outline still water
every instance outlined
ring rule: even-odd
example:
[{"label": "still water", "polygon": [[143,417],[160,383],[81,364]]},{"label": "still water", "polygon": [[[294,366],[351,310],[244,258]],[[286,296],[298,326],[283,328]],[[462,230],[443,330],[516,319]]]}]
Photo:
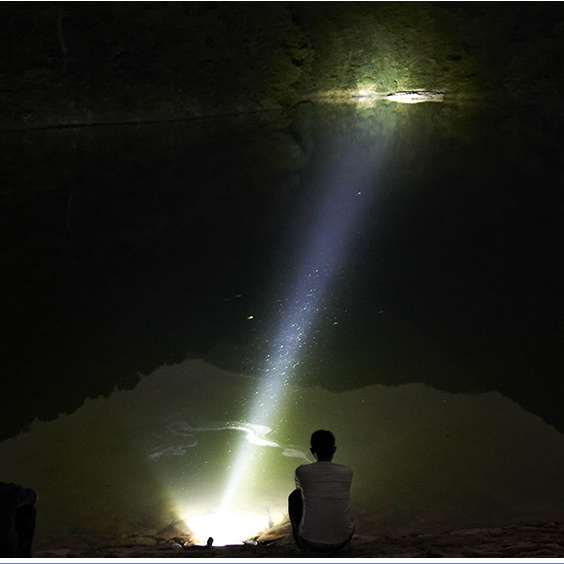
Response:
[{"label": "still water", "polygon": [[[373,107],[301,105],[292,113],[162,124],[5,133],[1,135],[4,203],[1,223],[6,270],[3,324],[4,361],[0,479],[32,486],[39,492],[38,544],[85,535],[106,538],[132,533],[154,534],[178,518],[192,522],[218,511],[242,448],[248,455],[231,504],[254,528],[282,518],[295,467],[309,458],[308,437],[316,428],[329,428],[337,435],[337,461],[354,466],[353,510],[359,531],[392,531],[537,518],[561,518],[564,496],[560,478],[564,454],[564,421],[560,407],[562,351],[562,268],[559,258],[564,228],[557,117],[527,108],[482,108],[436,103],[407,106],[383,101]],[[262,395],[267,370],[280,369],[276,352],[292,349],[271,405]]]}]

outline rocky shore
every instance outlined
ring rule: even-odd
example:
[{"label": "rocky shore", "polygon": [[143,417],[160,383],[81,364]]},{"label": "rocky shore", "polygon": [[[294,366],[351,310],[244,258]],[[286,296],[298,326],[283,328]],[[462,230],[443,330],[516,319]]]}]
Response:
[{"label": "rocky shore", "polygon": [[[467,528],[421,533],[412,533],[398,536],[370,535],[355,535],[350,547],[338,554],[326,557],[347,559],[352,558],[555,558],[564,558],[564,523],[553,522],[524,522],[496,527]],[[255,543],[222,547],[191,545],[180,536],[130,536],[109,542],[92,539],[84,539],[69,546],[64,541],[36,550],[33,556],[37,558],[235,558],[320,558],[318,553],[306,553],[297,549],[292,540],[288,523],[284,523],[259,535]]]}]

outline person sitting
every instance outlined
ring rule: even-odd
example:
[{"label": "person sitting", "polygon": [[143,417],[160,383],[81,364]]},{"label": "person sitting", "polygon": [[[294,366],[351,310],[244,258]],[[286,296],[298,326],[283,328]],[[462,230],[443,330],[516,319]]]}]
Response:
[{"label": "person sitting", "polygon": [[0,482],[0,557],[31,557],[31,547],[35,529],[36,513],[35,504],[39,498],[33,489],[27,488],[11,483]]},{"label": "person sitting", "polygon": [[349,466],[333,463],[332,459],[336,450],[334,434],[326,430],[318,430],[311,435],[311,450],[316,462],[299,466],[295,472],[296,489],[290,494],[288,501],[289,514],[295,541],[299,548],[315,551],[335,552],[347,545],[351,540],[354,530],[349,503],[353,471]]}]

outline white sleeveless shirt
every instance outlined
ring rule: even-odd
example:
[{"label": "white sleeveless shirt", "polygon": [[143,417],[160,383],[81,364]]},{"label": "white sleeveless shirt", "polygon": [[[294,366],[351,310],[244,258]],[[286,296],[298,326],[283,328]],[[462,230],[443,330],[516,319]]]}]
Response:
[{"label": "white sleeveless shirt", "polygon": [[295,470],[295,477],[296,487],[301,490],[304,508],[303,515],[299,530],[300,536],[309,542],[322,544],[333,545],[339,544],[347,540],[353,532],[353,525],[350,510],[349,501],[352,478],[352,469],[348,466],[326,461],[319,461],[314,463],[300,466]]}]

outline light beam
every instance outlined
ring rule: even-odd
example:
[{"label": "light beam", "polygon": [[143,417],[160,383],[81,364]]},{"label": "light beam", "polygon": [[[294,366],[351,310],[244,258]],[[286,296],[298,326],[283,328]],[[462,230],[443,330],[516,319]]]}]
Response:
[{"label": "light beam", "polygon": [[[317,213],[309,225],[305,250],[298,271],[296,281],[282,311],[282,321],[271,351],[266,360],[266,367],[257,387],[246,420],[254,425],[270,426],[279,410],[294,369],[299,362],[299,354],[322,308],[327,291],[340,265],[344,264],[347,252],[355,239],[362,219],[370,206],[374,176],[373,162],[367,167],[362,158],[351,151],[341,163],[339,171],[324,182],[325,192]],[[232,502],[243,479],[248,473],[256,447],[243,440],[238,448],[236,456],[219,510],[215,517],[218,526],[223,522],[236,522],[238,518]],[[247,530],[247,535],[257,531]]]},{"label": "light beam", "polygon": [[[345,255],[353,240],[363,215],[369,208],[371,189],[370,182],[373,178],[372,167],[367,168],[358,155],[350,153],[342,164],[339,173],[325,181],[326,192],[318,212],[311,224],[309,238],[298,273],[297,282],[289,299],[272,351],[268,356],[264,374],[254,394],[254,401],[248,415],[248,421],[258,424],[270,426],[279,408],[284,395],[284,388],[288,386],[293,370],[298,365],[298,356],[321,308],[327,290],[339,265],[345,261]],[[226,513],[249,464],[252,447],[246,443],[241,445],[222,502],[220,512]]]}]

